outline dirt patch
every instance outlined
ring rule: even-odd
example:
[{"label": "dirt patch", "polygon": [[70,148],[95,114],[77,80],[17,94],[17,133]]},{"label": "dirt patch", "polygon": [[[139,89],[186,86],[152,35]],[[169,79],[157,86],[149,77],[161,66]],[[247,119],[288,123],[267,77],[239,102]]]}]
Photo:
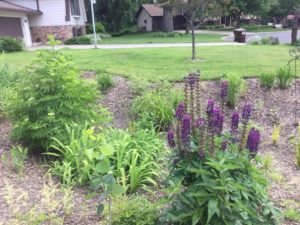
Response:
[{"label": "dirt patch", "polygon": [[130,83],[125,78],[118,76],[114,78],[114,86],[107,91],[107,92],[101,101],[102,104],[111,112],[113,117],[112,126],[118,128],[126,129],[127,128],[130,121],[129,111],[130,109],[134,94],[130,87]]}]

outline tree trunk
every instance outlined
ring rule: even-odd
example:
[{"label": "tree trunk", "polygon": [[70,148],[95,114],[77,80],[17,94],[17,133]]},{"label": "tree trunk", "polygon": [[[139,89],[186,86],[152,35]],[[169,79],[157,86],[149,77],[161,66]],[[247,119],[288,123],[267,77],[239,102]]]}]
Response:
[{"label": "tree trunk", "polygon": [[295,44],[297,41],[298,24],[299,16],[296,15],[293,22],[291,37],[291,44]]},{"label": "tree trunk", "polygon": [[185,33],[188,34],[190,33],[190,23],[188,19],[186,19],[186,26]]},{"label": "tree trunk", "polygon": [[162,26],[163,32],[173,32],[173,11],[171,6],[164,6],[163,9],[163,28]]},{"label": "tree trunk", "polygon": [[236,28],[240,28],[240,14],[238,14],[236,18],[237,21]]},{"label": "tree trunk", "polygon": [[191,21],[190,24],[191,24],[192,36],[192,60],[195,60],[196,59],[196,55],[195,40],[195,36],[194,25],[194,21]]}]

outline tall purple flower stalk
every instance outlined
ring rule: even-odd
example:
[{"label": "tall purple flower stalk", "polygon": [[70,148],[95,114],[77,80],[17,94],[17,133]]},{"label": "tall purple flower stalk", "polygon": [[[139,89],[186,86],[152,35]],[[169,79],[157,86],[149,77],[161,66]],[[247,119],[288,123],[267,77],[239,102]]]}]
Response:
[{"label": "tall purple flower stalk", "polygon": [[249,104],[245,104],[247,105],[244,105],[242,113],[242,125],[243,125],[242,129],[242,133],[240,141],[239,150],[242,151],[244,147],[244,141],[246,137],[246,134],[247,126],[251,117],[252,109],[251,105]]},{"label": "tall purple flower stalk", "polygon": [[214,105],[214,101],[211,99],[209,99],[207,103],[206,112],[208,118],[211,118],[213,114]]},{"label": "tall purple flower stalk", "polygon": [[248,149],[251,155],[255,156],[257,154],[260,142],[260,132],[254,128],[251,128],[251,129],[248,135],[246,148]]},{"label": "tall purple flower stalk", "polygon": [[226,101],[226,99],[228,95],[228,82],[227,80],[223,80],[222,82],[221,80],[221,92],[220,94],[221,100]]},{"label": "tall purple flower stalk", "polygon": [[234,112],[232,115],[231,120],[231,133],[233,134],[237,134],[239,125],[239,114],[238,112]]},{"label": "tall purple flower stalk", "polygon": [[167,137],[169,146],[172,148],[175,148],[176,144],[175,143],[175,136],[173,130],[170,129],[168,132]]},{"label": "tall purple flower stalk", "polygon": [[188,144],[189,144],[190,140],[191,126],[191,116],[189,114],[185,114],[183,117],[182,122],[181,139],[183,143]]},{"label": "tall purple flower stalk", "polygon": [[250,104],[245,104],[247,105],[244,105],[242,113],[242,120],[246,123],[248,123],[250,119],[252,111],[252,108]]},{"label": "tall purple flower stalk", "polygon": [[185,112],[185,105],[182,101],[181,104],[180,102],[176,109],[175,116],[177,120],[181,120],[182,119]]},{"label": "tall purple flower stalk", "polygon": [[227,149],[227,141],[225,140],[223,140],[221,144],[221,150],[224,151]]}]

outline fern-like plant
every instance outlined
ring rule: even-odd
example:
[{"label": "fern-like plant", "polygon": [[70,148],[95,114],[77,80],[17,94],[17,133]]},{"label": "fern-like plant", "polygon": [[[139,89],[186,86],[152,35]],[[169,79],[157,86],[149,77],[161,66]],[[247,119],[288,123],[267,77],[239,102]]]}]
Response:
[{"label": "fern-like plant", "polygon": [[224,75],[224,80],[227,80],[228,82],[228,92],[227,101],[227,105],[234,107],[235,106],[237,101],[241,94],[245,91],[246,87],[246,83],[243,79],[242,76],[236,73],[229,73]]},{"label": "fern-like plant", "polygon": [[281,126],[280,125],[276,125],[274,128],[274,130],[272,134],[272,141],[273,145],[277,145],[278,141],[280,137]]}]

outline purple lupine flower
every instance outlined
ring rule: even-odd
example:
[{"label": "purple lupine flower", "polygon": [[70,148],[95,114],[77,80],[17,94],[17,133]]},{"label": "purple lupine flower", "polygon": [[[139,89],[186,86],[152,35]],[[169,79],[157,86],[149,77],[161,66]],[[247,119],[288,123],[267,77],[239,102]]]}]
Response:
[{"label": "purple lupine flower", "polygon": [[231,132],[232,134],[236,134],[238,130],[239,124],[239,114],[238,112],[234,112],[232,115],[231,120]]},{"label": "purple lupine flower", "polygon": [[211,99],[209,99],[207,103],[206,112],[207,116],[210,118],[211,118],[213,113],[214,107],[214,101]]},{"label": "purple lupine flower", "polygon": [[208,125],[212,132],[214,132],[219,135],[222,133],[223,128],[224,116],[221,112],[219,107],[215,107],[213,110],[213,112],[210,120]]},{"label": "purple lupine flower", "polygon": [[252,108],[250,104],[245,104],[247,105],[244,105],[242,113],[242,118],[246,124],[247,123],[248,123],[250,119],[252,111]]},{"label": "purple lupine flower", "polygon": [[185,79],[185,80],[188,84],[193,85],[199,80],[199,76],[194,74],[192,74],[188,75]]},{"label": "purple lupine flower", "polygon": [[225,140],[223,140],[221,144],[221,150],[225,151],[227,148],[227,141]]},{"label": "purple lupine flower", "polygon": [[178,157],[177,159],[176,157],[173,161],[173,166],[176,166],[179,161]]},{"label": "purple lupine flower", "polygon": [[195,122],[194,127],[199,129],[203,129],[205,126],[205,119],[201,118],[198,118]]},{"label": "purple lupine flower", "polygon": [[227,80],[223,80],[222,82],[221,80],[221,91],[220,96],[223,102],[224,100],[225,102],[226,97],[227,99],[228,93],[228,82]]},{"label": "purple lupine flower", "polygon": [[246,147],[252,155],[256,155],[258,151],[258,149],[260,142],[260,132],[254,128],[251,128],[251,129],[248,135],[247,143]]},{"label": "purple lupine flower", "polygon": [[173,130],[170,129],[168,132],[167,137],[169,146],[172,148],[175,148],[176,144],[175,143],[175,139]]},{"label": "purple lupine flower", "polygon": [[185,105],[182,101],[177,107],[176,111],[175,116],[178,120],[181,120],[184,114],[185,110]]},{"label": "purple lupine flower", "polygon": [[183,143],[188,143],[190,139],[191,125],[191,116],[188,114],[186,114],[183,116],[182,123],[181,138]]}]

